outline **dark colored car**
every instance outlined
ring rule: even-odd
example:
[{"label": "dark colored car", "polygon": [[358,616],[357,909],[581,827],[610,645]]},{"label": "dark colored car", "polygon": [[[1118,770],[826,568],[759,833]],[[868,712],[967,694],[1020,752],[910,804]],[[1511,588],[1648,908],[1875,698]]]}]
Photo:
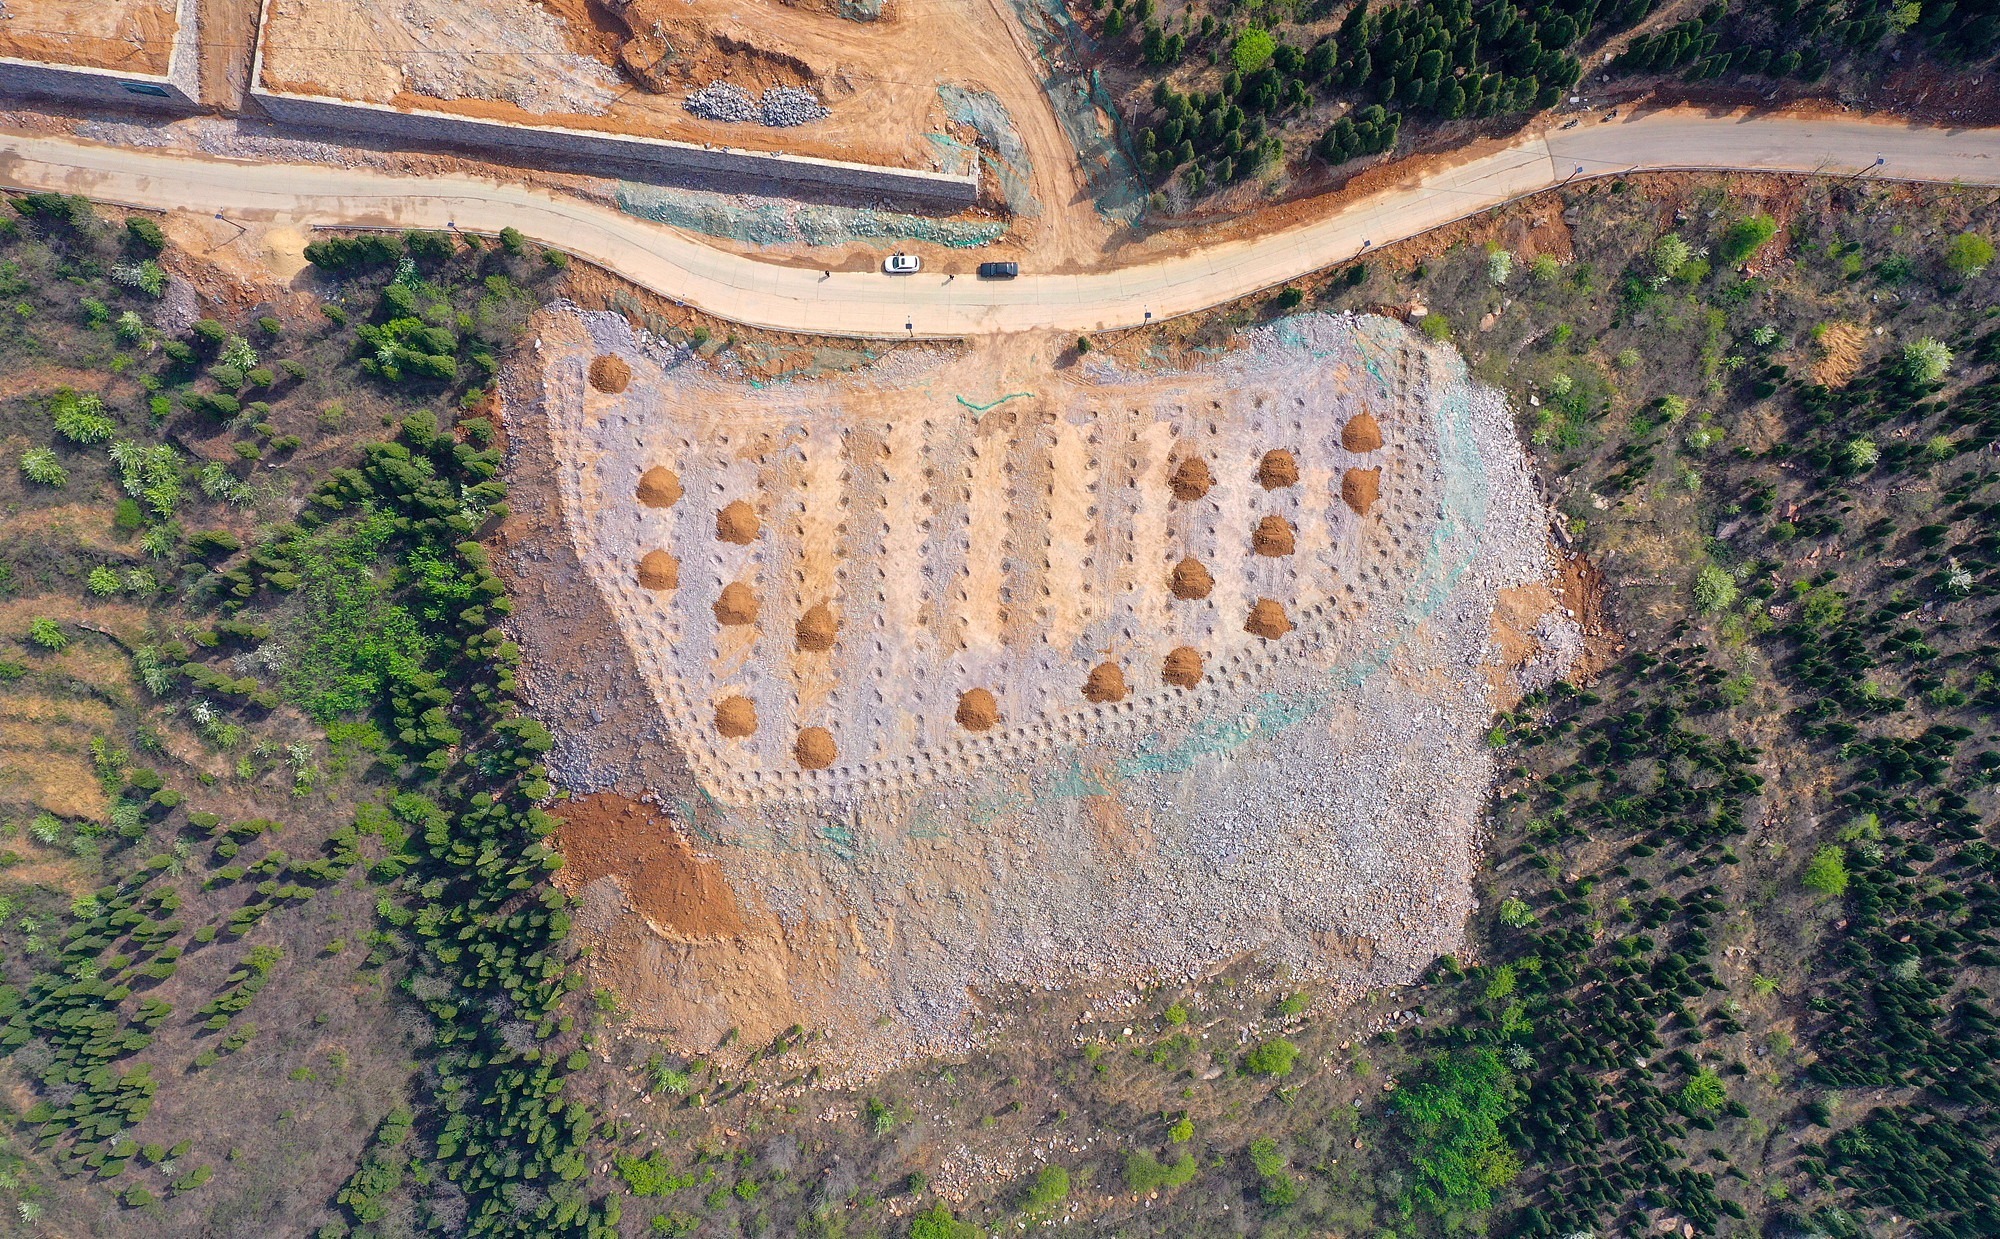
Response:
[{"label": "dark colored car", "polygon": [[1017,277],[1019,273],[1018,263],[1011,261],[990,261],[979,264],[977,274],[979,278],[996,279],[1009,279]]}]

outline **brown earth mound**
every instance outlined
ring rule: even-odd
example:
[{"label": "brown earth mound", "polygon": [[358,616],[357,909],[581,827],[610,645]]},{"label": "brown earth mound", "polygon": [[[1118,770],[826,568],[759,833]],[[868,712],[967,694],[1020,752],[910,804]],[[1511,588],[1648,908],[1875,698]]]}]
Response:
[{"label": "brown earth mound", "polygon": [[815,770],[828,768],[838,758],[837,748],[830,732],[823,728],[811,727],[799,731],[794,751],[796,759],[803,768]]},{"label": "brown earth mound", "polygon": [[1085,698],[1094,703],[1113,703],[1123,700],[1128,691],[1121,669],[1116,663],[1106,662],[1099,665],[1090,672],[1083,690]]},{"label": "brown earth mound", "polygon": [[1383,441],[1379,425],[1372,415],[1364,411],[1349,420],[1342,430],[1342,445],[1345,450],[1355,453],[1373,452],[1381,448]]},{"label": "brown earth mound", "polygon": [[1379,496],[1381,468],[1366,469],[1350,468],[1344,474],[1341,487],[1341,497],[1356,514],[1365,515]]},{"label": "brown earth mound", "polygon": [[1190,456],[1182,461],[1171,477],[1169,484],[1175,497],[1185,502],[1191,502],[1204,496],[1213,487],[1213,477],[1205,459],[1198,456]]},{"label": "brown earth mound", "polygon": [[1186,557],[1176,565],[1170,576],[1170,587],[1175,596],[1183,600],[1199,600],[1207,597],[1212,590],[1214,583],[1212,576],[1200,561],[1192,557]]},{"label": "brown earth mound", "polygon": [[602,392],[615,394],[625,391],[629,385],[632,375],[629,365],[619,357],[612,355],[599,355],[590,364],[588,375],[591,386]]},{"label": "brown earth mound", "polygon": [[1281,604],[1271,598],[1260,598],[1252,607],[1245,624],[1245,631],[1268,640],[1280,638],[1292,630],[1293,626]]},{"label": "brown earth mound", "polygon": [[1191,689],[1199,685],[1204,675],[1204,661],[1200,652],[1190,647],[1178,647],[1169,653],[1164,661],[1163,678],[1167,683],[1180,687]]},{"label": "brown earth mound", "polygon": [[638,580],[642,587],[653,590],[667,590],[677,588],[679,563],[676,557],[667,552],[657,549],[647,553],[640,562],[637,573]]},{"label": "brown earth mound", "polygon": [[759,726],[754,700],[741,696],[733,696],[717,704],[714,719],[715,730],[721,735],[730,738],[743,738],[754,734]]},{"label": "brown earth mound", "polygon": [[725,586],[713,609],[717,622],[726,626],[755,624],[759,614],[759,603],[754,593],[743,582],[733,582]]},{"label": "brown earth mound", "polygon": [[719,540],[739,545],[748,545],[757,538],[761,526],[755,511],[746,501],[735,500],[718,512],[716,520],[716,533]]},{"label": "brown earth mound", "polygon": [[1293,453],[1285,449],[1273,449],[1264,455],[1258,468],[1258,480],[1265,490],[1274,490],[1296,485],[1300,479],[1300,472]]},{"label": "brown earth mound", "polygon": [[987,730],[998,722],[999,718],[997,703],[991,692],[983,688],[972,688],[961,695],[954,719],[963,727],[974,732]]},{"label": "brown earth mound", "polygon": [[1268,515],[1261,519],[1253,535],[1253,549],[1259,556],[1278,557],[1292,555],[1295,549],[1294,531],[1292,526],[1285,518],[1275,515]]},{"label": "brown earth mound", "polygon": [[717,864],[698,855],[669,819],[653,807],[609,793],[597,793],[568,801],[553,812],[562,822],[551,842],[566,862],[554,880],[573,896],[589,884],[608,875],[618,880],[637,911],[663,931],[687,937],[726,937],[740,934],[744,927],[734,892]]},{"label": "brown earth mound", "polygon": [[640,502],[648,507],[661,508],[671,507],[682,497],[683,491],[676,473],[662,466],[656,466],[647,470],[639,482],[637,496]]},{"label": "brown earth mound", "polygon": [[833,648],[838,628],[838,622],[831,610],[824,604],[818,604],[807,610],[796,624],[795,635],[797,648],[802,651],[823,652]]}]

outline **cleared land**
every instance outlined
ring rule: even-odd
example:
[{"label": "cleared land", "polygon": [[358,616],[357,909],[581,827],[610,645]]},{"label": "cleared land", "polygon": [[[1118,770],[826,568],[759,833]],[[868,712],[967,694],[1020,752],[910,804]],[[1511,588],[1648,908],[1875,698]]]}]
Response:
[{"label": "cleared land", "polygon": [[167,72],[179,29],[177,0],[9,0],[0,7],[0,57],[159,75]]},{"label": "cleared land", "polygon": [[[563,848],[593,860],[568,871],[601,969],[645,1027],[704,1050],[732,1026],[753,1045],[795,1023],[839,1029],[826,1064],[847,1070],[969,1043],[977,995],[1056,982],[1106,984],[1209,973],[1248,951],[1343,985],[1403,979],[1458,942],[1467,911],[1474,829],[1492,764],[1486,744],[1495,595],[1546,573],[1545,526],[1497,395],[1471,386],[1457,357],[1386,319],[1307,316],[1255,330],[1240,350],[1188,368],[1091,360],[1057,371],[1033,351],[907,352],[842,375],[760,386],[634,332],[618,315],[561,313],[542,320],[541,403],[510,403],[516,444],[545,444],[574,558],[552,555],[538,534],[516,534],[521,567],[553,594],[594,593],[638,671],[630,692],[572,638],[578,616],[522,609],[537,700],[560,738],[551,765],[574,790],[656,801],[664,811],[600,800],[575,815]],[[662,917],[661,883],[704,894],[712,918]],[[618,845],[618,838],[682,838],[681,850]]]}]

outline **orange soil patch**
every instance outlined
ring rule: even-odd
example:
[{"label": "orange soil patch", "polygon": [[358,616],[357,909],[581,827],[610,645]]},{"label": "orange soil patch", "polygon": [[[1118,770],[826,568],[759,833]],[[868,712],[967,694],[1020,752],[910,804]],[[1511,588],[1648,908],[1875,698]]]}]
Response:
[{"label": "orange soil patch", "polygon": [[1815,382],[1830,388],[1844,387],[1861,368],[1864,348],[1868,337],[1864,327],[1848,322],[1834,322],[1826,325],[1815,345],[1818,355],[1811,368]]},{"label": "orange soil patch", "polygon": [[1084,698],[1094,703],[1113,703],[1123,700],[1129,690],[1119,665],[1113,662],[1106,662],[1097,666],[1089,673],[1083,689]]},{"label": "orange soil patch", "polygon": [[1367,469],[1349,468],[1343,476],[1341,490],[1342,499],[1356,514],[1365,515],[1379,497],[1381,468]]},{"label": "orange soil patch", "polygon": [[1208,597],[1214,586],[1213,576],[1197,558],[1186,557],[1176,565],[1170,576],[1170,587],[1175,596],[1183,600],[1199,600]]},{"label": "orange soil patch", "polygon": [[1280,489],[1296,485],[1301,477],[1294,454],[1285,449],[1273,449],[1265,454],[1260,463],[1258,471],[1258,481],[1267,491]]},{"label": "orange soil patch", "polygon": [[13,20],[0,24],[0,56],[64,64],[82,65],[132,73],[165,74],[179,25],[174,0],[16,0],[8,14]]},{"label": "orange soil patch", "polygon": [[552,812],[563,822],[553,839],[565,862],[555,880],[572,895],[603,876],[617,878],[636,910],[661,931],[688,937],[721,937],[739,935],[744,929],[735,894],[715,862],[698,856],[670,820],[651,806],[608,793],[597,793],[568,802]]},{"label": "orange soil patch", "polygon": [[754,593],[743,582],[730,582],[713,605],[713,610],[718,623],[727,626],[749,625],[756,623],[759,615],[759,603]]},{"label": "orange soil patch", "polygon": [[1281,603],[1269,598],[1260,598],[1252,607],[1246,620],[1245,631],[1268,640],[1279,639],[1294,628]]},{"label": "orange soil patch", "polygon": [[1178,647],[1169,653],[1164,661],[1163,678],[1167,683],[1183,688],[1191,689],[1198,686],[1204,675],[1204,661],[1200,652],[1190,647]]},{"label": "orange soil patch", "polygon": [[795,633],[797,648],[802,651],[823,652],[833,649],[838,629],[838,621],[830,609],[824,604],[818,604],[807,610],[797,622]]},{"label": "orange soil patch", "polygon": [[955,715],[956,721],[969,731],[986,731],[1000,721],[997,703],[991,692],[983,688],[972,688],[961,695]]},{"label": "orange soil patch", "polygon": [[1169,485],[1175,497],[1185,502],[1191,502],[1205,496],[1214,484],[1213,476],[1205,459],[1198,456],[1190,456],[1182,461],[1171,477]]},{"label": "orange soil patch", "polygon": [[1285,518],[1275,515],[1267,515],[1261,519],[1253,534],[1252,541],[1253,549],[1257,555],[1268,557],[1281,557],[1293,554],[1295,549],[1294,527]]},{"label": "orange soil patch", "polygon": [[1381,448],[1383,440],[1379,424],[1369,413],[1363,412],[1350,419],[1342,429],[1342,445],[1345,450],[1355,453],[1373,452]]},{"label": "orange soil patch", "polygon": [[592,362],[589,368],[588,376],[591,386],[602,392],[614,394],[624,392],[631,381],[631,370],[627,363],[615,355],[599,355]]},{"label": "orange soil patch", "polygon": [[656,508],[668,508],[677,503],[684,493],[676,473],[662,466],[656,466],[647,470],[642,476],[637,489],[637,499],[646,506]]},{"label": "orange soil patch", "polygon": [[735,500],[719,511],[716,520],[716,533],[719,540],[739,545],[747,545],[756,539],[760,530],[760,524],[754,509],[744,500]]},{"label": "orange soil patch", "polygon": [[728,738],[743,738],[754,734],[759,726],[755,704],[751,699],[741,696],[733,696],[717,704],[714,719],[715,730],[721,735]]},{"label": "orange soil patch", "polygon": [[641,560],[636,573],[641,587],[654,590],[667,590],[677,588],[678,580],[679,560],[670,553],[657,549],[647,553]]},{"label": "orange soil patch", "polygon": [[838,751],[831,733],[824,728],[810,727],[800,730],[795,744],[794,753],[797,760],[803,768],[816,770],[830,767],[838,757]]}]

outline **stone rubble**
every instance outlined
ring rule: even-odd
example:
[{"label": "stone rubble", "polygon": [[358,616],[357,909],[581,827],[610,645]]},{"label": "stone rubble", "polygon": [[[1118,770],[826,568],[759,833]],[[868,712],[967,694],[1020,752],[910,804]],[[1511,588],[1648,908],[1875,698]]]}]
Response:
[{"label": "stone rubble", "polygon": [[690,114],[702,119],[731,123],[753,123],[775,128],[797,127],[831,115],[814,92],[799,87],[773,86],[765,91],[760,101],[741,87],[729,82],[715,82],[687,96],[683,105]]}]

